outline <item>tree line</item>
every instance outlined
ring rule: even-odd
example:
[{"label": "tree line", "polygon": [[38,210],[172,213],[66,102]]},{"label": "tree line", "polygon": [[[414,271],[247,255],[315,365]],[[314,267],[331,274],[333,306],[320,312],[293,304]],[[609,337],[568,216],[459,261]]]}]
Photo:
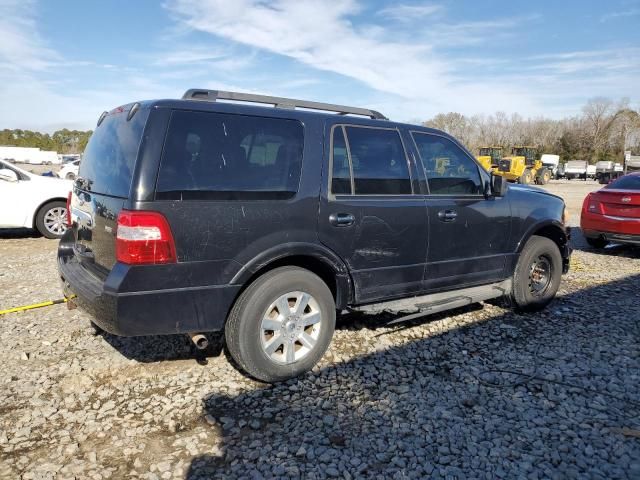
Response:
[{"label": "tree line", "polygon": [[[464,144],[475,154],[480,147],[499,145],[507,148],[516,145],[531,145],[537,147],[541,153],[556,153],[565,161],[574,159],[587,160],[591,163],[601,160],[622,161],[625,149],[640,155],[640,110],[631,109],[628,98],[615,102],[607,98],[599,97],[589,100],[578,115],[557,120],[542,117],[525,118],[516,113],[509,115],[503,112],[486,115],[466,116],[458,112],[440,113],[422,124],[426,126],[436,128],[451,134]],[[83,152],[93,131],[69,130],[65,128],[51,134],[18,129],[5,129],[0,131],[0,145],[30,147],[38,147],[43,150],[53,150],[63,154]]]},{"label": "tree line", "polygon": [[455,112],[439,114],[424,123],[425,126],[436,128],[451,134],[464,144],[476,155],[481,146],[500,146],[529,145],[534,146],[542,153],[559,154],[562,161],[575,160],[586,160],[593,164],[599,160],[622,161],[626,150],[630,150],[636,154],[640,153],[640,110],[634,110],[629,105],[629,100],[625,99],[615,102],[608,98],[598,97],[590,100],[583,106],[581,114],[557,120],[542,117],[534,118],[524,118],[518,114],[508,115],[502,112],[489,115],[477,115],[469,117]]},{"label": "tree line", "polygon": [[61,154],[75,154],[83,152],[92,133],[92,131],[69,130],[65,128],[57,131],[52,134],[38,132],[29,130],[15,129],[5,129],[0,131],[0,146],[36,147],[42,150],[51,150],[56,151]]}]

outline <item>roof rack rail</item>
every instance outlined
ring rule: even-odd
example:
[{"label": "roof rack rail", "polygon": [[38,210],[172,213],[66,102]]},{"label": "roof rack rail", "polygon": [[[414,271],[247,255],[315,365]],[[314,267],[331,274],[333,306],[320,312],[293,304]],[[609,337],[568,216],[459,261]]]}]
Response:
[{"label": "roof rack rail", "polygon": [[332,104],[309,101],[278,97],[226,91],[202,89],[188,89],[183,96],[182,99],[214,102],[218,100],[228,100],[272,105],[277,108],[293,109],[298,108],[335,112],[341,115],[345,115],[350,114],[364,116],[374,119],[389,120],[384,115],[377,111],[369,109]]}]

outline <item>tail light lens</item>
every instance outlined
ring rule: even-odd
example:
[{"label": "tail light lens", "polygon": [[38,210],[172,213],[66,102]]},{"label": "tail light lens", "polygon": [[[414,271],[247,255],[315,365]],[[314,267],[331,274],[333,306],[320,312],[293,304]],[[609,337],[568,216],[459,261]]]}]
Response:
[{"label": "tail light lens", "polygon": [[584,202],[584,207],[583,207],[586,212],[598,214],[604,214],[603,206],[601,202],[594,198],[593,194],[589,194],[586,198]]},{"label": "tail light lens", "polygon": [[171,230],[165,217],[158,212],[122,210],[118,216],[116,240],[116,257],[119,262],[127,264],[160,264],[173,263],[177,261],[175,245]]},{"label": "tail light lens", "polygon": [[66,223],[68,227],[72,227],[71,216],[71,204],[72,192],[71,190],[68,194],[67,198],[66,207]]}]

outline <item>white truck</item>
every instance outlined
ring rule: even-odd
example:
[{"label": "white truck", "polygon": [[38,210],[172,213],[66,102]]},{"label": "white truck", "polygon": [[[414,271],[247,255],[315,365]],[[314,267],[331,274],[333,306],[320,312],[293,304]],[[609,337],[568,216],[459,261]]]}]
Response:
[{"label": "white truck", "polygon": [[611,161],[598,161],[596,164],[596,178],[600,184],[608,184],[612,180],[617,178],[623,175],[623,166],[619,163],[615,163]]},{"label": "white truck", "polygon": [[571,179],[577,178],[586,180],[587,170],[587,161],[581,160],[571,160],[566,163],[564,173],[566,178],[570,180]]},{"label": "white truck", "polygon": [[560,158],[559,155],[549,154],[543,154],[541,157],[541,161],[544,167],[546,167],[551,173],[552,178],[557,178],[558,171],[558,167],[560,162]]}]

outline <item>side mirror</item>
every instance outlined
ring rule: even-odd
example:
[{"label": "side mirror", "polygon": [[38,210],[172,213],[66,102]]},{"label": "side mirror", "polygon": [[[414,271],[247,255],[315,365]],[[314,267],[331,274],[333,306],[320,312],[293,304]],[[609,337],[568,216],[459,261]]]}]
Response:
[{"label": "side mirror", "polygon": [[0,169],[0,180],[3,180],[11,182],[17,182],[19,179],[16,173],[12,170],[4,168]]},{"label": "side mirror", "polygon": [[503,176],[491,174],[491,192],[493,196],[498,197],[503,197],[506,192],[508,187],[508,183]]}]

